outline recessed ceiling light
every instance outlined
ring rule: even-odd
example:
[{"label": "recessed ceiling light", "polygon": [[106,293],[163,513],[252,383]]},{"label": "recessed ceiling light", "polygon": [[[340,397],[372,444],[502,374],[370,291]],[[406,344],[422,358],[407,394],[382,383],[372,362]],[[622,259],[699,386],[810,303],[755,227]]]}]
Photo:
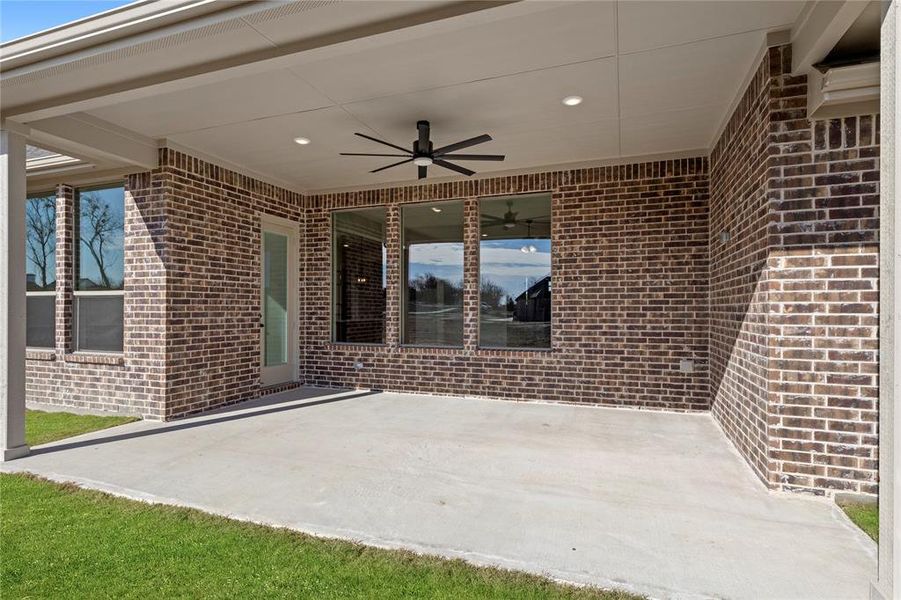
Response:
[{"label": "recessed ceiling light", "polygon": [[576,106],[580,104],[583,100],[583,98],[579,96],[566,96],[562,101],[563,104],[567,106]]},{"label": "recessed ceiling light", "polygon": [[442,209],[437,207],[431,207],[431,210],[436,213],[438,213],[442,212]]},{"label": "recessed ceiling light", "polygon": [[487,237],[488,235],[487,233],[483,233],[482,235],[481,233],[482,237]]},{"label": "recessed ceiling light", "polygon": [[294,142],[300,145],[306,145],[310,143],[310,139],[303,137],[296,137],[298,138],[294,138]]}]

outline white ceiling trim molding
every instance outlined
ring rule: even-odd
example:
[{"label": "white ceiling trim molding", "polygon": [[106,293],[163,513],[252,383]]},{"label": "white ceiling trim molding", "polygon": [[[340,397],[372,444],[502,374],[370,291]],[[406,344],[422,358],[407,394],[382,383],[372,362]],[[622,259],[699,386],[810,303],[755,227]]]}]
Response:
[{"label": "white ceiling trim molding", "polygon": [[174,150],[215,165],[278,187],[301,194],[306,193],[303,189],[292,183],[260,172],[243,166],[223,158],[200,151],[167,138],[159,140],[159,146]]},{"label": "white ceiling trim molding", "polygon": [[880,62],[869,63],[831,68],[824,73],[815,70],[809,77],[808,94],[808,114],[810,118],[831,118],[879,112],[880,102]]},{"label": "white ceiling trim molding", "polygon": [[546,165],[524,168],[479,173],[471,177],[461,176],[431,177],[422,181],[409,179],[371,184],[306,190],[301,193],[307,195],[320,195],[324,194],[421,186],[456,181],[481,180],[512,176],[576,170],[594,168],[638,164],[682,159],[705,158],[709,157],[709,150],[705,147],[664,153],[639,155],[589,161],[584,161]]},{"label": "white ceiling trim molding", "polygon": [[739,105],[750,83],[755,76],[762,61],[770,48],[788,43],[790,39],[790,31],[785,30],[769,33],[751,63],[734,97],[720,118],[719,123],[709,144],[707,154],[709,155],[718,142],[736,109]]}]

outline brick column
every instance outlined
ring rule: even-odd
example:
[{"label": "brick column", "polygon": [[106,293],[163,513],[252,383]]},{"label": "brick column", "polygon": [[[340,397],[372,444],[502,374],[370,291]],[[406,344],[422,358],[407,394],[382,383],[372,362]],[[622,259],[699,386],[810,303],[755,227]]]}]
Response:
[{"label": "brick column", "polygon": [[386,253],[386,288],[385,319],[386,323],[385,342],[389,348],[396,348],[400,346],[400,289],[399,285],[400,271],[400,258],[401,254],[400,243],[400,208],[395,202],[386,207],[386,215],[385,232],[387,244]]},{"label": "brick column", "polygon": [[464,199],[464,261],[463,340],[464,348],[467,353],[475,353],[479,343],[479,251],[480,239],[479,206],[478,197]]},{"label": "brick column", "polygon": [[73,292],[75,263],[74,259],[75,191],[72,186],[61,184],[56,189],[56,279],[55,286],[56,296],[55,315],[56,337],[55,345],[57,354],[61,356],[73,350],[74,344]]}]

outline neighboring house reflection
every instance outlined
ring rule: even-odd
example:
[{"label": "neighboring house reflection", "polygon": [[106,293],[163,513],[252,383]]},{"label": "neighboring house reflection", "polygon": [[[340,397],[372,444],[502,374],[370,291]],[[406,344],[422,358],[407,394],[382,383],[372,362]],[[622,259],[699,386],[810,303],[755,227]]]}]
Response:
[{"label": "neighboring house reflection", "polygon": [[550,274],[535,283],[514,300],[513,320],[521,322],[549,322],[551,317],[551,284]]}]

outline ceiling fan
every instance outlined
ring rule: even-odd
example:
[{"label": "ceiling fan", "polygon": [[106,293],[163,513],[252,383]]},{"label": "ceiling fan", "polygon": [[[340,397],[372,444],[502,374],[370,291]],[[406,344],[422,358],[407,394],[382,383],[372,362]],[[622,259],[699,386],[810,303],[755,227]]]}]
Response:
[{"label": "ceiling fan", "polygon": [[418,139],[413,142],[412,151],[391,143],[360,133],[354,135],[391,147],[405,154],[341,153],[341,155],[348,156],[405,157],[403,160],[369,171],[373,173],[411,162],[418,167],[418,179],[426,178],[428,166],[435,165],[469,176],[475,175],[474,171],[448,161],[448,159],[466,161],[501,161],[505,160],[505,155],[458,154],[454,152],[492,140],[491,135],[485,134],[435,149],[430,138],[430,125],[428,121],[422,120],[417,121]]}]

